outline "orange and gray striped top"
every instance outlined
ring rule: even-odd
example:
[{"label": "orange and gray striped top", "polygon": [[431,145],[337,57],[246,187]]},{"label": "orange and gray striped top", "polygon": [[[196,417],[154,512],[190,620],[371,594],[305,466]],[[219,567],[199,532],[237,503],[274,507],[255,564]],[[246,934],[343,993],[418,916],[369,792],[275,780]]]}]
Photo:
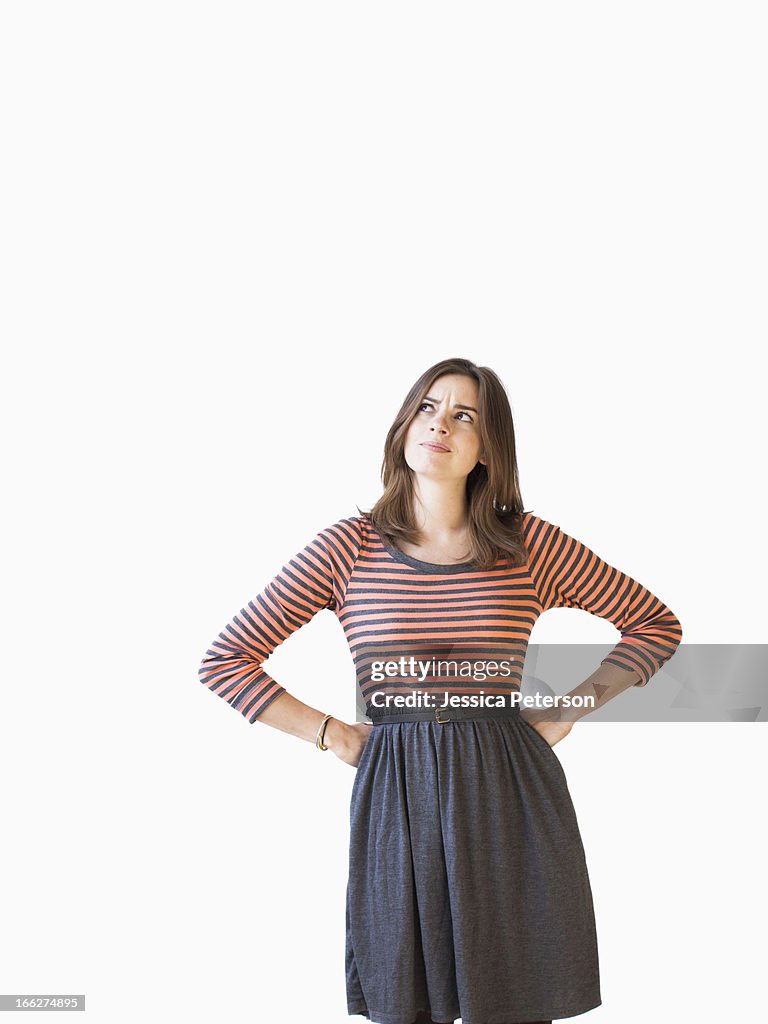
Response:
[{"label": "orange and gray striped top", "polygon": [[[364,515],[345,518],[322,530],[229,622],[208,649],[199,668],[199,680],[252,722],[286,689],[264,670],[263,663],[277,646],[324,608],[337,614],[356,666],[358,682],[368,710],[374,691],[413,692],[415,685],[394,674],[383,684],[373,681],[372,664],[418,653],[462,652],[470,659],[491,655],[517,667],[508,675],[477,682],[477,677],[439,676],[443,690],[462,695],[482,689],[486,694],[519,690],[526,647],[535,622],[544,611],[558,607],[579,608],[610,621],[621,632],[621,639],[603,660],[637,674],[636,686],[643,686],[673,654],[683,637],[680,622],[665,604],[641,584],[605,562],[594,551],[553,524],[527,511],[522,518],[528,558],[524,565],[513,568],[505,554],[490,568],[481,572],[470,562],[445,565],[423,562],[390,546]],[[435,685],[435,674],[423,677],[422,689]]]}]

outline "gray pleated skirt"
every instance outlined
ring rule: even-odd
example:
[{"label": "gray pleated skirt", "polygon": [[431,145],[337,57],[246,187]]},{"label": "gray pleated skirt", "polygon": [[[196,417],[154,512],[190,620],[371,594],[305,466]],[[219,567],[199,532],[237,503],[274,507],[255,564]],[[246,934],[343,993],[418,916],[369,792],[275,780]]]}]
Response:
[{"label": "gray pleated skirt", "polygon": [[462,717],[443,724],[431,718],[376,721],[361,755],[351,793],[349,868],[346,904],[346,977],[348,1014],[361,1014],[377,1024],[411,1024],[420,1010],[430,1010],[434,1021],[468,1024],[514,1024],[575,1016],[601,1005],[596,927],[588,872],[576,815],[561,763],[553,748],[514,710],[506,710],[503,717]]}]

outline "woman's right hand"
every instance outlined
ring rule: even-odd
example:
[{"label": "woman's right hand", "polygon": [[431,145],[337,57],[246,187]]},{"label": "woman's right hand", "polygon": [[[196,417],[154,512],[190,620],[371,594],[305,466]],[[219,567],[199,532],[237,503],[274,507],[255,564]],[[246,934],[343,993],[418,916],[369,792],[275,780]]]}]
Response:
[{"label": "woman's right hand", "polygon": [[366,723],[346,723],[332,718],[327,724],[324,737],[324,741],[335,754],[346,763],[356,768],[373,726]]}]

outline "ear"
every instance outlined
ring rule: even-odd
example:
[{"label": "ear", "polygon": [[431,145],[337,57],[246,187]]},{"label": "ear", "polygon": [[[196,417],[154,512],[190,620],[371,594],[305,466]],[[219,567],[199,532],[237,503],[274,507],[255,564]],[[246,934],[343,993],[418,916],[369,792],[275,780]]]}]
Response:
[{"label": "ear", "polygon": [[481,464],[486,465],[488,465],[484,456],[479,456],[478,460]]}]

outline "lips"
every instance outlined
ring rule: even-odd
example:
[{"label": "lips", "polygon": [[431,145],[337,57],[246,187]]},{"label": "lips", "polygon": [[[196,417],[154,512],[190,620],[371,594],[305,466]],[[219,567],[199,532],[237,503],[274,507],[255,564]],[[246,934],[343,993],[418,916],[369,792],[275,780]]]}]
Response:
[{"label": "lips", "polygon": [[439,452],[448,452],[449,450],[447,447],[439,443],[425,442],[421,445],[431,450]]}]

